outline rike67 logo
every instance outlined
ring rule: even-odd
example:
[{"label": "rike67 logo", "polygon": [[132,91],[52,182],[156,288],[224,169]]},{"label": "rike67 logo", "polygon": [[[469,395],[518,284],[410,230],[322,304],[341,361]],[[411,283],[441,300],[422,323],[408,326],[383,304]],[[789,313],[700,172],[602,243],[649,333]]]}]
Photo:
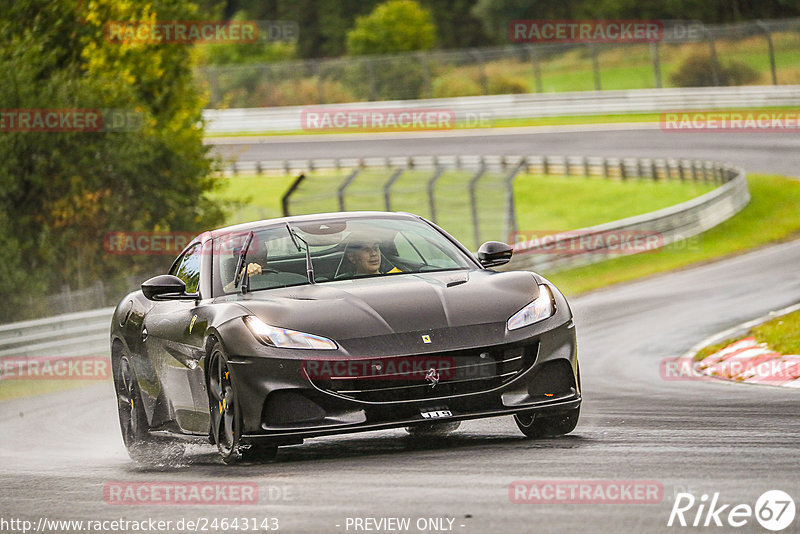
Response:
[{"label": "rike67 logo", "polygon": [[716,492],[711,496],[704,494],[698,499],[691,493],[682,492],[677,494],[666,526],[716,527],[737,528],[750,524],[754,518],[764,528],[771,531],[781,531],[792,525],[796,514],[796,508],[794,500],[786,492],[779,490],[771,490],[763,493],[756,501],[754,507],[744,503],[736,504],[725,503],[720,498],[720,493]]}]

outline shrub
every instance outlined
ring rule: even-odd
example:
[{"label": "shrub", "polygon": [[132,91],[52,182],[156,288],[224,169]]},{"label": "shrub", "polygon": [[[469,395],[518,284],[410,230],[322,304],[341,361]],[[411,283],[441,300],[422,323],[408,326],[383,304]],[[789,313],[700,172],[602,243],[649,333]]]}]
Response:
[{"label": "shrub", "polygon": [[[678,87],[691,87],[714,86],[712,58],[706,54],[694,54],[687,57],[670,77],[672,84]],[[725,86],[750,84],[759,80],[760,76],[759,72],[745,64],[737,61],[730,61],[724,64],[720,62],[717,67],[719,85]]]},{"label": "shrub", "polygon": [[489,94],[520,94],[530,92],[528,83],[524,78],[504,75],[489,76],[488,85]]},{"label": "shrub", "polygon": [[433,98],[439,98],[469,96],[476,96],[482,94],[482,90],[479,84],[469,77],[452,74],[445,74],[434,79],[432,84]]}]

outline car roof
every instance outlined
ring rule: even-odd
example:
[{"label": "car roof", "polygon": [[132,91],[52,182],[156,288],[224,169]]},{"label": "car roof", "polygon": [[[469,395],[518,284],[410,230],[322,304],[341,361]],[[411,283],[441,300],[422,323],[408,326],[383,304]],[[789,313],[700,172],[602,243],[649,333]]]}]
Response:
[{"label": "car roof", "polygon": [[247,232],[247,231],[276,226],[283,225],[287,223],[299,223],[326,220],[338,218],[357,219],[379,218],[386,219],[411,220],[419,220],[420,217],[409,213],[401,212],[369,211],[354,211],[352,212],[335,212],[293,216],[262,220],[238,224],[221,228],[204,233],[209,235],[213,238],[231,233]]}]

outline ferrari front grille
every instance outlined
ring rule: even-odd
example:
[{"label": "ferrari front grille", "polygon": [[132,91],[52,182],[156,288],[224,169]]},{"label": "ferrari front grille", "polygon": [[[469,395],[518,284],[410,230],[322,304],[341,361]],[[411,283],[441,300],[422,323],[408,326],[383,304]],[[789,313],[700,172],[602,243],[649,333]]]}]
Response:
[{"label": "ferrari front grille", "polygon": [[[327,366],[328,372],[307,373],[308,379],[320,390],[356,400],[371,402],[395,402],[443,398],[457,395],[478,393],[496,388],[511,380],[531,367],[535,362],[538,351],[538,341],[523,345],[517,344],[488,347],[413,356],[401,356],[351,360]],[[322,369],[327,367],[317,366],[313,369]],[[345,372],[334,372],[338,368]]]}]

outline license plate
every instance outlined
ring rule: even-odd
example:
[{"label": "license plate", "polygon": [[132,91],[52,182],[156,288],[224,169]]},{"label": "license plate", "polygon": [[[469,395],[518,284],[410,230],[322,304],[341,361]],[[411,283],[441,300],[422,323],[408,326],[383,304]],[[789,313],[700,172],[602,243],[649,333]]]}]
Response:
[{"label": "license plate", "polygon": [[436,419],[441,418],[452,417],[453,414],[448,410],[438,410],[434,411],[422,411],[421,414],[422,417],[428,419]]}]

